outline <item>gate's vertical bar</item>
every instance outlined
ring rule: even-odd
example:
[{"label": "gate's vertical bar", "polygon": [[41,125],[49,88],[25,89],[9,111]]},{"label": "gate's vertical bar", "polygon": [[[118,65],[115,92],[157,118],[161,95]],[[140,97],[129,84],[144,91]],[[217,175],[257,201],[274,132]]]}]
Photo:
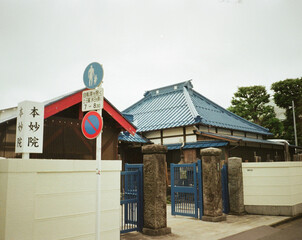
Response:
[{"label": "gate's vertical bar", "polygon": [[141,231],[142,231],[143,225],[143,165],[142,165],[138,167],[139,172],[138,177],[138,211],[138,230]]},{"label": "gate's vertical bar", "polygon": [[198,160],[198,186],[199,190],[198,188],[199,196],[199,218],[201,221],[203,214],[203,188],[202,183],[203,185],[202,178],[202,167],[201,160]]},{"label": "gate's vertical bar", "polygon": [[175,167],[173,163],[170,164],[171,178],[171,214],[174,215],[175,215],[175,200],[174,185],[174,175]]},{"label": "gate's vertical bar", "polygon": [[223,213],[229,213],[229,202],[228,185],[228,180],[227,165],[223,165],[222,169],[221,169],[222,187],[222,193],[223,209]]},{"label": "gate's vertical bar", "polygon": [[[128,197],[128,195],[127,195],[129,191],[128,186],[129,188],[128,184],[129,180],[128,182],[128,175],[125,175],[124,180],[124,199],[125,201]],[[124,210],[125,214],[124,213],[125,217],[125,223],[128,223],[128,204],[125,204]]]},{"label": "gate's vertical bar", "polygon": [[198,202],[197,187],[196,172],[196,162],[193,167],[193,173],[192,171],[194,182],[194,190],[195,188],[194,194],[195,210],[195,218],[198,218]]}]

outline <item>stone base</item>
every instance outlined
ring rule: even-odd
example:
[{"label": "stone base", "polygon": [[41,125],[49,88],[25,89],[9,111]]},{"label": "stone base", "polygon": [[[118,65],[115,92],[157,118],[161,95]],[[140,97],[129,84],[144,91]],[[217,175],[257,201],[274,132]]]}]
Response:
[{"label": "stone base", "polygon": [[171,233],[171,229],[170,227],[166,227],[164,228],[156,229],[144,228],[142,229],[142,233],[146,235],[153,236],[159,236],[169,234]]},{"label": "stone base", "polygon": [[285,216],[296,216],[300,214],[302,214],[302,203],[300,203],[295,205],[289,206],[281,206],[261,205],[245,205],[245,211],[249,214],[269,215],[278,216],[278,215]]},{"label": "stone base", "polygon": [[211,216],[202,216],[202,219],[203,221],[214,222],[226,221],[226,215],[222,215],[220,216],[213,217]]}]

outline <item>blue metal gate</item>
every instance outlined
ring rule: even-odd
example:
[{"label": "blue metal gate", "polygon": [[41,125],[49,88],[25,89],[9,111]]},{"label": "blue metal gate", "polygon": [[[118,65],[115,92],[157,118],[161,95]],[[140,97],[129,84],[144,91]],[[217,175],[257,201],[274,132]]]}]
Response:
[{"label": "blue metal gate", "polygon": [[[171,176],[171,209],[172,215],[177,215],[190,216],[201,219],[203,215],[203,205],[202,182],[202,167],[201,160],[198,160],[197,163],[185,164],[170,164]],[[227,179],[227,167],[225,164],[221,170],[222,190],[223,212],[228,214],[229,210],[228,182]]]},{"label": "blue metal gate", "polygon": [[121,202],[120,200],[121,208],[121,233],[125,233],[133,231],[141,231],[143,226],[143,164],[125,164],[125,171],[121,173]]},{"label": "blue metal gate", "polygon": [[[191,164],[170,164],[171,176],[171,201],[172,205],[171,206],[172,215],[177,215],[190,216],[198,218],[198,206],[201,206],[200,201],[202,202],[202,198],[199,196],[202,192],[201,188],[199,191],[197,190],[203,186],[199,184],[200,180],[196,173],[201,172],[197,166],[195,162]],[[201,169],[201,163],[200,166]]]}]

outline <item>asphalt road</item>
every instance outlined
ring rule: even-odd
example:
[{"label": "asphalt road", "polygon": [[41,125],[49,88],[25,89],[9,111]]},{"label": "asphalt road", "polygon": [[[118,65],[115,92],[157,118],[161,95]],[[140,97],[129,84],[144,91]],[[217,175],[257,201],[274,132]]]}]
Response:
[{"label": "asphalt road", "polygon": [[302,240],[302,217],[301,217],[297,219],[278,226],[276,227],[275,228],[279,230],[279,231],[272,234],[259,239],[260,240]]},{"label": "asphalt road", "polygon": [[243,240],[241,239],[248,240],[302,240],[302,217],[299,218],[282,224],[281,224],[275,227],[267,226],[262,226],[243,232],[230,236],[226,238],[223,238],[223,240]]}]

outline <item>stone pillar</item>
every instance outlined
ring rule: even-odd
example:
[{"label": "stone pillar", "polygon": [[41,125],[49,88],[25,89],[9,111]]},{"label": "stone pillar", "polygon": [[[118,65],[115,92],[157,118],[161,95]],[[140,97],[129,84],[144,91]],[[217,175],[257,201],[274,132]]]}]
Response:
[{"label": "stone pillar", "polygon": [[157,236],[171,233],[171,228],[167,228],[166,201],[166,157],[167,147],[160,145],[147,145],[142,147],[143,156],[144,172],[144,222],[143,233],[147,235]]},{"label": "stone pillar", "polygon": [[223,215],[222,198],[221,172],[220,165],[220,160],[221,150],[216,148],[207,148],[199,151],[202,157],[202,166],[203,188],[204,214],[201,220],[215,222],[227,220],[225,215]]},{"label": "stone pillar", "polygon": [[230,214],[232,214],[239,215],[244,214],[244,204],[243,185],[242,164],[242,158],[233,157],[228,159],[228,178],[229,194]]}]

